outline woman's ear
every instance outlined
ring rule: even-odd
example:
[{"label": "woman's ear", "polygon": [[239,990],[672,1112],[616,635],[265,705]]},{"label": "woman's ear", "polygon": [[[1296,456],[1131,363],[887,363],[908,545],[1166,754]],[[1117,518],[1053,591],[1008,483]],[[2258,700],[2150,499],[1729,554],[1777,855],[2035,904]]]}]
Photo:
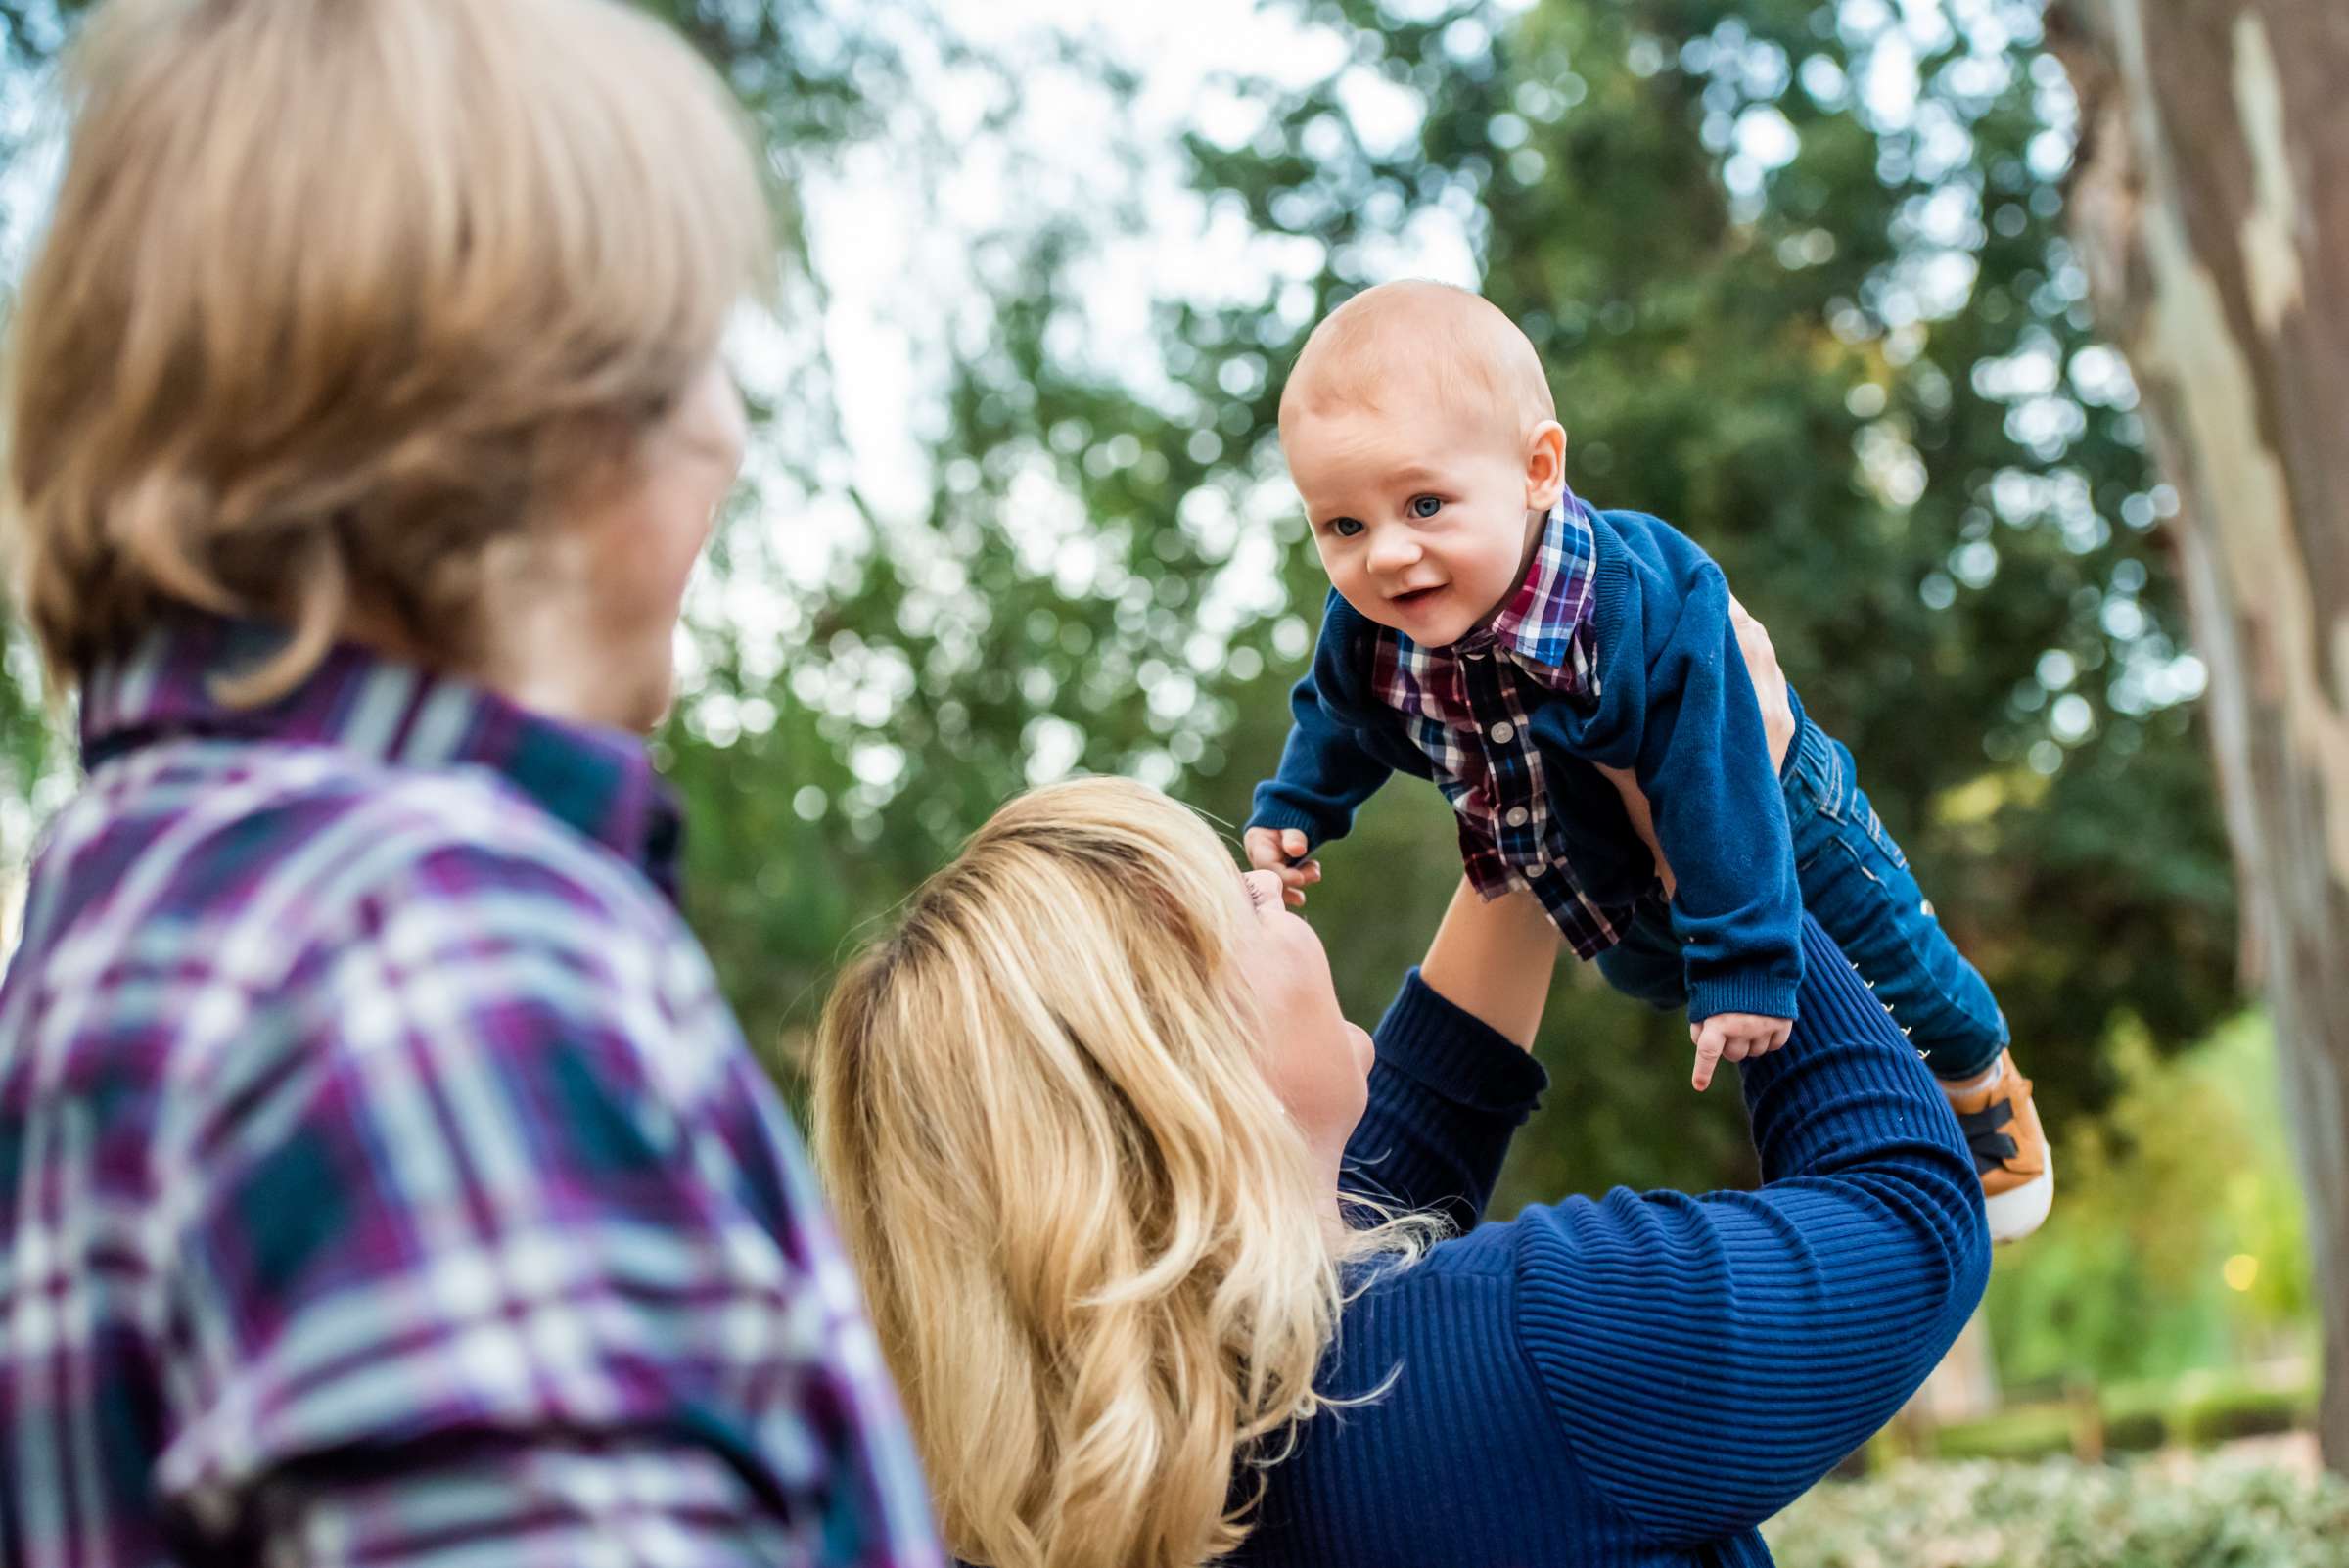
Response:
[{"label": "woman's ear", "polygon": [[1552,419],[1540,424],[1529,438],[1526,454],[1526,504],[1529,510],[1545,514],[1558,503],[1564,489],[1563,465],[1567,437],[1561,425]]}]

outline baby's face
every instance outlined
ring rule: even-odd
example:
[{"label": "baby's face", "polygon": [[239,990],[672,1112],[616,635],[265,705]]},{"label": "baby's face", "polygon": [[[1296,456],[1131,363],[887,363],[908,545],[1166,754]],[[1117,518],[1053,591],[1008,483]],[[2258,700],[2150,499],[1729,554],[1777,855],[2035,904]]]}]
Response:
[{"label": "baby's face", "polygon": [[1529,512],[1528,455],[1516,433],[1420,391],[1396,389],[1383,395],[1383,407],[1301,414],[1283,424],[1282,439],[1291,474],[1306,507],[1313,540],[1332,584],[1357,611],[1425,646],[1454,643],[1502,609],[1522,579],[1530,541],[1542,519]]}]

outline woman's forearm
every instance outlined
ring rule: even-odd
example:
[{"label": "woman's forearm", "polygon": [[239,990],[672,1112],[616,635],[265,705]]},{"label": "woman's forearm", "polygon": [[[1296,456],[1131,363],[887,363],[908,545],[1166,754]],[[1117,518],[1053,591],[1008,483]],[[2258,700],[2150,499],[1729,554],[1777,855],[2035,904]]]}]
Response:
[{"label": "woman's forearm", "polygon": [[1577,1462],[1591,1484],[1663,1545],[1690,1547],[1759,1524],[1809,1488],[1894,1413],[1929,1374],[1979,1302],[1989,1271],[1989,1243],[1977,1175],[1947,1098],[1832,942],[1806,917],[1804,986],[1792,1042],[1740,1068],[1766,1182],[1758,1192],[1612,1194],[1530,1207],[1517,1219],[1520,1341],[1549,1393]]},{"label": "woman's forearm", "polygon": [[1530,1050],[1543,1015],[1560,946],[1559,934],[1537,898],[1524,891],[1487,902],[1464,877],[1457,888],[1420,969],[1423,981],[1441,995],[1522,1047]]},{"label": "woman's forearm", "polygon": [[1559,947],[1558,935],[1536,898],[1520,892],[1487,903],[1464,878],[1459,884],[1415,979],[1408,979],[1378,1028],[1366,1111],[1349,1145],[1349,1168],[1360,1191],[1395,1208],[1436,1212],[1464,1232],[1480,1221],[1514,1133],[1530,1113],[1546,1079],[1529,1052],[1543,1013]]}]

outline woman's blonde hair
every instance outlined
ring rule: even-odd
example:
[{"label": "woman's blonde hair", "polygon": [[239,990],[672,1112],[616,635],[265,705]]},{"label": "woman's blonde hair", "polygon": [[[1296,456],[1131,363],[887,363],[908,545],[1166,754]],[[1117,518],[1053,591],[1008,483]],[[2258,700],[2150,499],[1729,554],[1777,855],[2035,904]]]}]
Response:
[{"label": "woman's blonde hair", "polygon": [[1154,789],[1098,777],[1041,789],[1004,807],[912,899],[898,929],[854,960],[830,996],[813,1064],[815,1148],[927,1465],[949,1546],[964,1559],[1000,1568],[1188,1568],[1240,1544],[1256,1490],[1245,1469],[1281,1458],[1297,1425],[1322,1406],[1313,1379],[1337,1327],[1348,1258],[1413,1251],[1428,1222],[1408,1220],[1339,1234],[1327,1222],[1332,1195],[1259,1062],[1262,1022],[1234,955],[1250,918],[1231,859],[1202,819]]},{"label": "woman's blonde hair", "polygon": [[54,214],[19,296],[0,427],[22,592],[55,680],[69,687],[95,662],[124,653],[173,604],[276,621],[297,631],[282,657],[238,685],[242,700],[263,700],[299,682],[355,607],[455,659],[479,636],[484,555],[541,523],[588,482],[622,478],[641,435],[674,404],[714,351],[733,307],[765,286],[775,254],[772,211],[739,111],[724,86],[675,33],[614,0],[109,0],[93,13],[68,74],[70,145]]}]

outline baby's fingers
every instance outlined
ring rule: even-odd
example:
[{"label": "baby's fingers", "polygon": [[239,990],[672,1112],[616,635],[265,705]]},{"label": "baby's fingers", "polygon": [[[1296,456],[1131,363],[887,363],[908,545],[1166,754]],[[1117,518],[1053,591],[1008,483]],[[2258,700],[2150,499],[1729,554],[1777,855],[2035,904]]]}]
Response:
[{"label": "baby's fingers", "polygon": [[1691,1078],[1692,1087],[1701,1092],[1708,1089],[1724,1052],[1727,1040],[1720,1031],[1697,1025],[1690,1030],[1695,1047],[1695,1057]]},{"label": "baby's fingers", "polygon": [[1748,1060],[1757,1058],[1783,1045],[1790,1036],[1791,1023],[1780,1022],[1754,1032],[1743,1038],[1743,1054],[1739,1055],[1733,1050],[1724,1053],[1729,1060]]},{"label": "baby's fingers", "polygon": [[[1303,831],[1254,828],[1242,835],[1246,853],[1252,868],[1279,872],[1286,886],[1292,889],[1307,884],[1299,880],[1297,872],[1312,864],[1304,858],[1310,852],[1310,845]],[[1318,879],[1316,870],[1307,881]]]}]

